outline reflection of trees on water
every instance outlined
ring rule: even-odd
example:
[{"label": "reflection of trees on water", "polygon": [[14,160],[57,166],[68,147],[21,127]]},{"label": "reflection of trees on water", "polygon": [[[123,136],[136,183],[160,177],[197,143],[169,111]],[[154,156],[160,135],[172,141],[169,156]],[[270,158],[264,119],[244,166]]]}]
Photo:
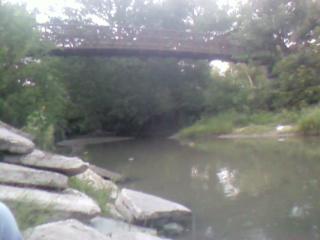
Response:
[{"label": "reflection of trees on water", "polygon": [[231,170],[227,168],[222,168],[217,172],[217,176],[221,185],[222,185],[224,193],[226,197],[234,198],[235,197],[240,193],[240,189],[236,186],[236,179],[237,171],[235,170]]},{"label": "reflection of trees on water", "polygon": [[297,240],[316,240],[320,239],[319,229],[320,225],[320,161],[320,149],[311,142],[290,140],[285,142],[267,141],[256,142],[252,141],[232,142],[227,143],[216,141],[211,144],[207,143],[199,147],[214,156],[214,160],[199,162],[191,167],[191,176],[193,180],[200,181],[208,186],[207,190],[224,196],[225,201],[215,195],[215,199],[220,199],[220,208],[216,203],[212,205],[223,219],[224,224],[211,224],[213,229],[218,229],[222,240],[225,233],[228,240],[246,239]]}]

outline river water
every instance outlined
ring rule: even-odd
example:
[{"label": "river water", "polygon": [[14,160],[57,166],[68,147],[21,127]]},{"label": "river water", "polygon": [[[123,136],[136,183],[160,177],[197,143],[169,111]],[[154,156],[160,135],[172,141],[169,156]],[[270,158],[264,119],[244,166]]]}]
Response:
[{"label": "river water", "polygon": [[211,239],[222,240],[320,240],[320,140],[314,139],[304,140],[300,139],[278,140],[216,140],[193,144],[186,146],[170,140],[164,140],[145,139],[114,143],[91,145],[85,148],[83,154],[95,164],[121,173],[131,179],[125,186],[169,199],[185,205],[193,210],[193,228],[179,239],[189,240],[206,240]]}]

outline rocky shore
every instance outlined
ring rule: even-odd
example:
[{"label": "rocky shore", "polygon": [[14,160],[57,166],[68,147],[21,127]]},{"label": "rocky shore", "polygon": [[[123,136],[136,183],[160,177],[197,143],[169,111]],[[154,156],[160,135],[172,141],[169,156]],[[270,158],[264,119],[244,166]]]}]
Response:
[{"label": "rocky shore", "polygon": [[[138,240],[159,240],[168,237],[178,235],[189,229],[191,225],[191,210],[184,206],[149,194],[118,187],[114,181],[123,179],[122,177],[107,170],[89,164],[77,157],[70,157],[47,152],[37,149],[30,136],[0,121],[0,200],[8,204],[14,212],[17,204],[30,204],[37,209],[45,209],[50,211],[50,216],[44,224],[27,229],[24,233],[25,240],[61,240],[65,239],[100,240],[108,239],[123,240],[133,239]],[[103,199],[107,202],[105,207],[95,199],[78,190],[71,188],[70,179],[74,180],[102,193],[107,193],[109,199]],[[108,209],[107,217],[102,208]]]}]

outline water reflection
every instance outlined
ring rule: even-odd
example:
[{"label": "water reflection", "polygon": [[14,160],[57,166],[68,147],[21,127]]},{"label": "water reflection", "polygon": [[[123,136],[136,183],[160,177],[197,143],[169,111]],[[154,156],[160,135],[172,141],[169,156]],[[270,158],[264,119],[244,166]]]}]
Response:
[{"label": "water reflection", "polygon": [[226,168],[222,168],[218,171],[217,176],[221,185],[222,185],[225,196],[231,198],[235,198],[240,193],[240,189],[239,188],[235,186],[237,171],[235,170],[229,170],[229,169],[225,167]]},{"label": "water reflection", "polygon": [[[281,143],[276,140],[252,141],[217,141],[197,143],[192,148],[183,146],[171,141],[146,140],[90,146],[86,150],[95,163],[106,167],[124,174],[135,181],[128,183],[128,187],[148,192],[185,204],[193,210],[194,216],[194,224],[193,231],[180,239],[186,240],[303,240],[320,240],[319,230],[320,222],[320,144],[319,140],[287,140]],[[134,155],[134,162],[127,160]]]}]

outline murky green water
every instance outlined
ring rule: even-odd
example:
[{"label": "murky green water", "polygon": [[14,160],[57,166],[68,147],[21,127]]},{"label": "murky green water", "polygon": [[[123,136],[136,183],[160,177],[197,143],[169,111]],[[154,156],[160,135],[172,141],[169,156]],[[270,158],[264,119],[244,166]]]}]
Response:
[{"label": "murky green water", "polygon": [[194,216],[193,230],[181,239],[194,240],[214,239],[219,240],[311,240],[320,239],[320,140],[299,140],[295,139],[286,141],[268,140],[235,141],[223,140],[207,142],[193,147],[181,146],[176,141],[162,140],[152,140],[148,139],[88,146],[86,150],[89,158],[96,164],[124,174],[132,179],[127,187],[151,193],[183,204],[192,209]]}]

